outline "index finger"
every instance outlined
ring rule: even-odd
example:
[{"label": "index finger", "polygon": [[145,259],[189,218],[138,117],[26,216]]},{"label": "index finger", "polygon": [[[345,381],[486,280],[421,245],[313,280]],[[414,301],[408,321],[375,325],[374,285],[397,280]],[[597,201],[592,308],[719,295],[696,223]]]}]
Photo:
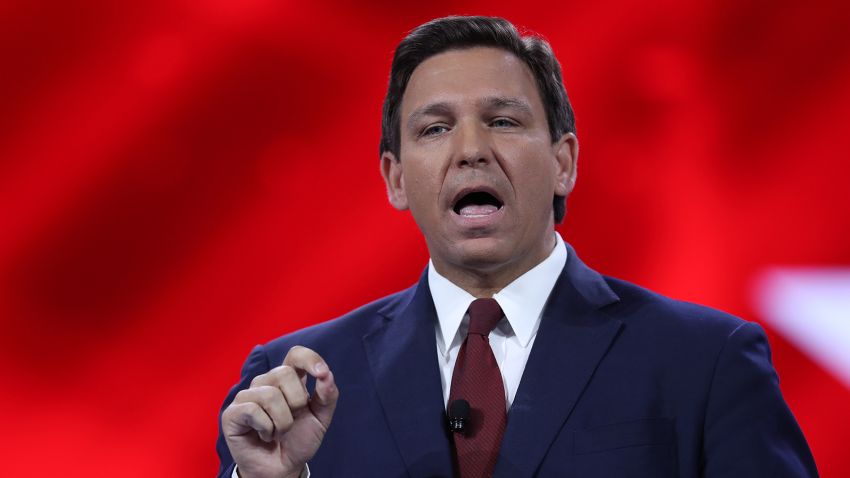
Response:
[{"label": "index finger", "polygon": [[294,346],[288,352],[284,359],[283,364],[291,367],[297,371],[299,376],[303,376],[306,373],[318,379],[323,379],[327,377],[330,371],[324,359],[316,352],[306,347],[300,346]]}]

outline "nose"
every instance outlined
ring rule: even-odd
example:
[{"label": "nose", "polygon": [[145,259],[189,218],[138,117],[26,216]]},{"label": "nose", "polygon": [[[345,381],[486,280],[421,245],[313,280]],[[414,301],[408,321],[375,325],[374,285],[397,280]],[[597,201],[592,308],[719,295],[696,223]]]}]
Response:
[{"label": "nose", "polygon": [[479,125],[473,124],[468,124],[464,125],[459,125],[455,136],[454,155],[454,162],[457,167],[478,167],[487,165],[493,160],[492,146],[489,140],[489,135]]}]

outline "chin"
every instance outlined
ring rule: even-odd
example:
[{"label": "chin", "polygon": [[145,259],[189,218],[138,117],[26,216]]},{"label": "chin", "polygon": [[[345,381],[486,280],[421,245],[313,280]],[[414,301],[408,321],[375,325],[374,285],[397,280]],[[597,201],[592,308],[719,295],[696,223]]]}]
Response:
[{"label": "chin", "polygon": [[463,267],[481,270],[493,269],[510,262],[510,258],[509,249],[503,241],[495,238],[484,238],[468,239],[454,245],[452,249],[453,262]]}]

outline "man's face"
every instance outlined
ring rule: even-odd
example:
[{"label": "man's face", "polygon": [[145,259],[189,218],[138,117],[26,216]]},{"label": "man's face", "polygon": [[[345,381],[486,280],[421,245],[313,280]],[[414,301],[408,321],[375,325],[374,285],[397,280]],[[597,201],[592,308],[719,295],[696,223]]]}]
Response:
[{"label": "man's face", "polygon": [[507,51],[486,46],[440,53],[424,61],[414,70],[402,99],[400,114],[400,159],[386,152],[382,159],[382,171],[386,180],[391,203],[400,210],[409,209],[425,238],[435,267],[444,275],[456,270],[480,274],[516,270],[516,276],[531,268],[547,256],[554,244],[552,200],[555,195],[567,196],[572,188],[577,146],[575,135],[569,134],[552,142],[544,108],[532,73],[522,61]]}]

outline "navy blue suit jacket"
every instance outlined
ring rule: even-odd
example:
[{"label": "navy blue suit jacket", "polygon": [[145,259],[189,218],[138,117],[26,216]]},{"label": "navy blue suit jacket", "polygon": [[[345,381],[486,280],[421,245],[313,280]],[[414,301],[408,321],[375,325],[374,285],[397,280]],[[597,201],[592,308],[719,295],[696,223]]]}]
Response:
[{"label": "navy blue suit jacket", "polygon": [[[671,300],[625,282],[601,276],[583,264],[569,247],[568,260],[545,307],[542,321],[512,406],[494,476],[506,478],[539,477],[599,478],[728,477],[817,477],[816,467],[803,435],[781,395],[765,335],[757,325],[705,307]],[[229,392],[223,408],[255,377],[281,364],[290,346],[302,345],[318,351],[333,371],[340,393],[337,410],[321,447],[309,464],[313,478],[338,477],[448,477],[452,475],[451,441],[446,424],[434,329],[436,314],[425,273],[416,286],[377,301],[330,322],[311,327],[255,347],[245,363],[239,383]],[[219,435],[220,476],[229,477],[234,465],[223,438]]]}]

